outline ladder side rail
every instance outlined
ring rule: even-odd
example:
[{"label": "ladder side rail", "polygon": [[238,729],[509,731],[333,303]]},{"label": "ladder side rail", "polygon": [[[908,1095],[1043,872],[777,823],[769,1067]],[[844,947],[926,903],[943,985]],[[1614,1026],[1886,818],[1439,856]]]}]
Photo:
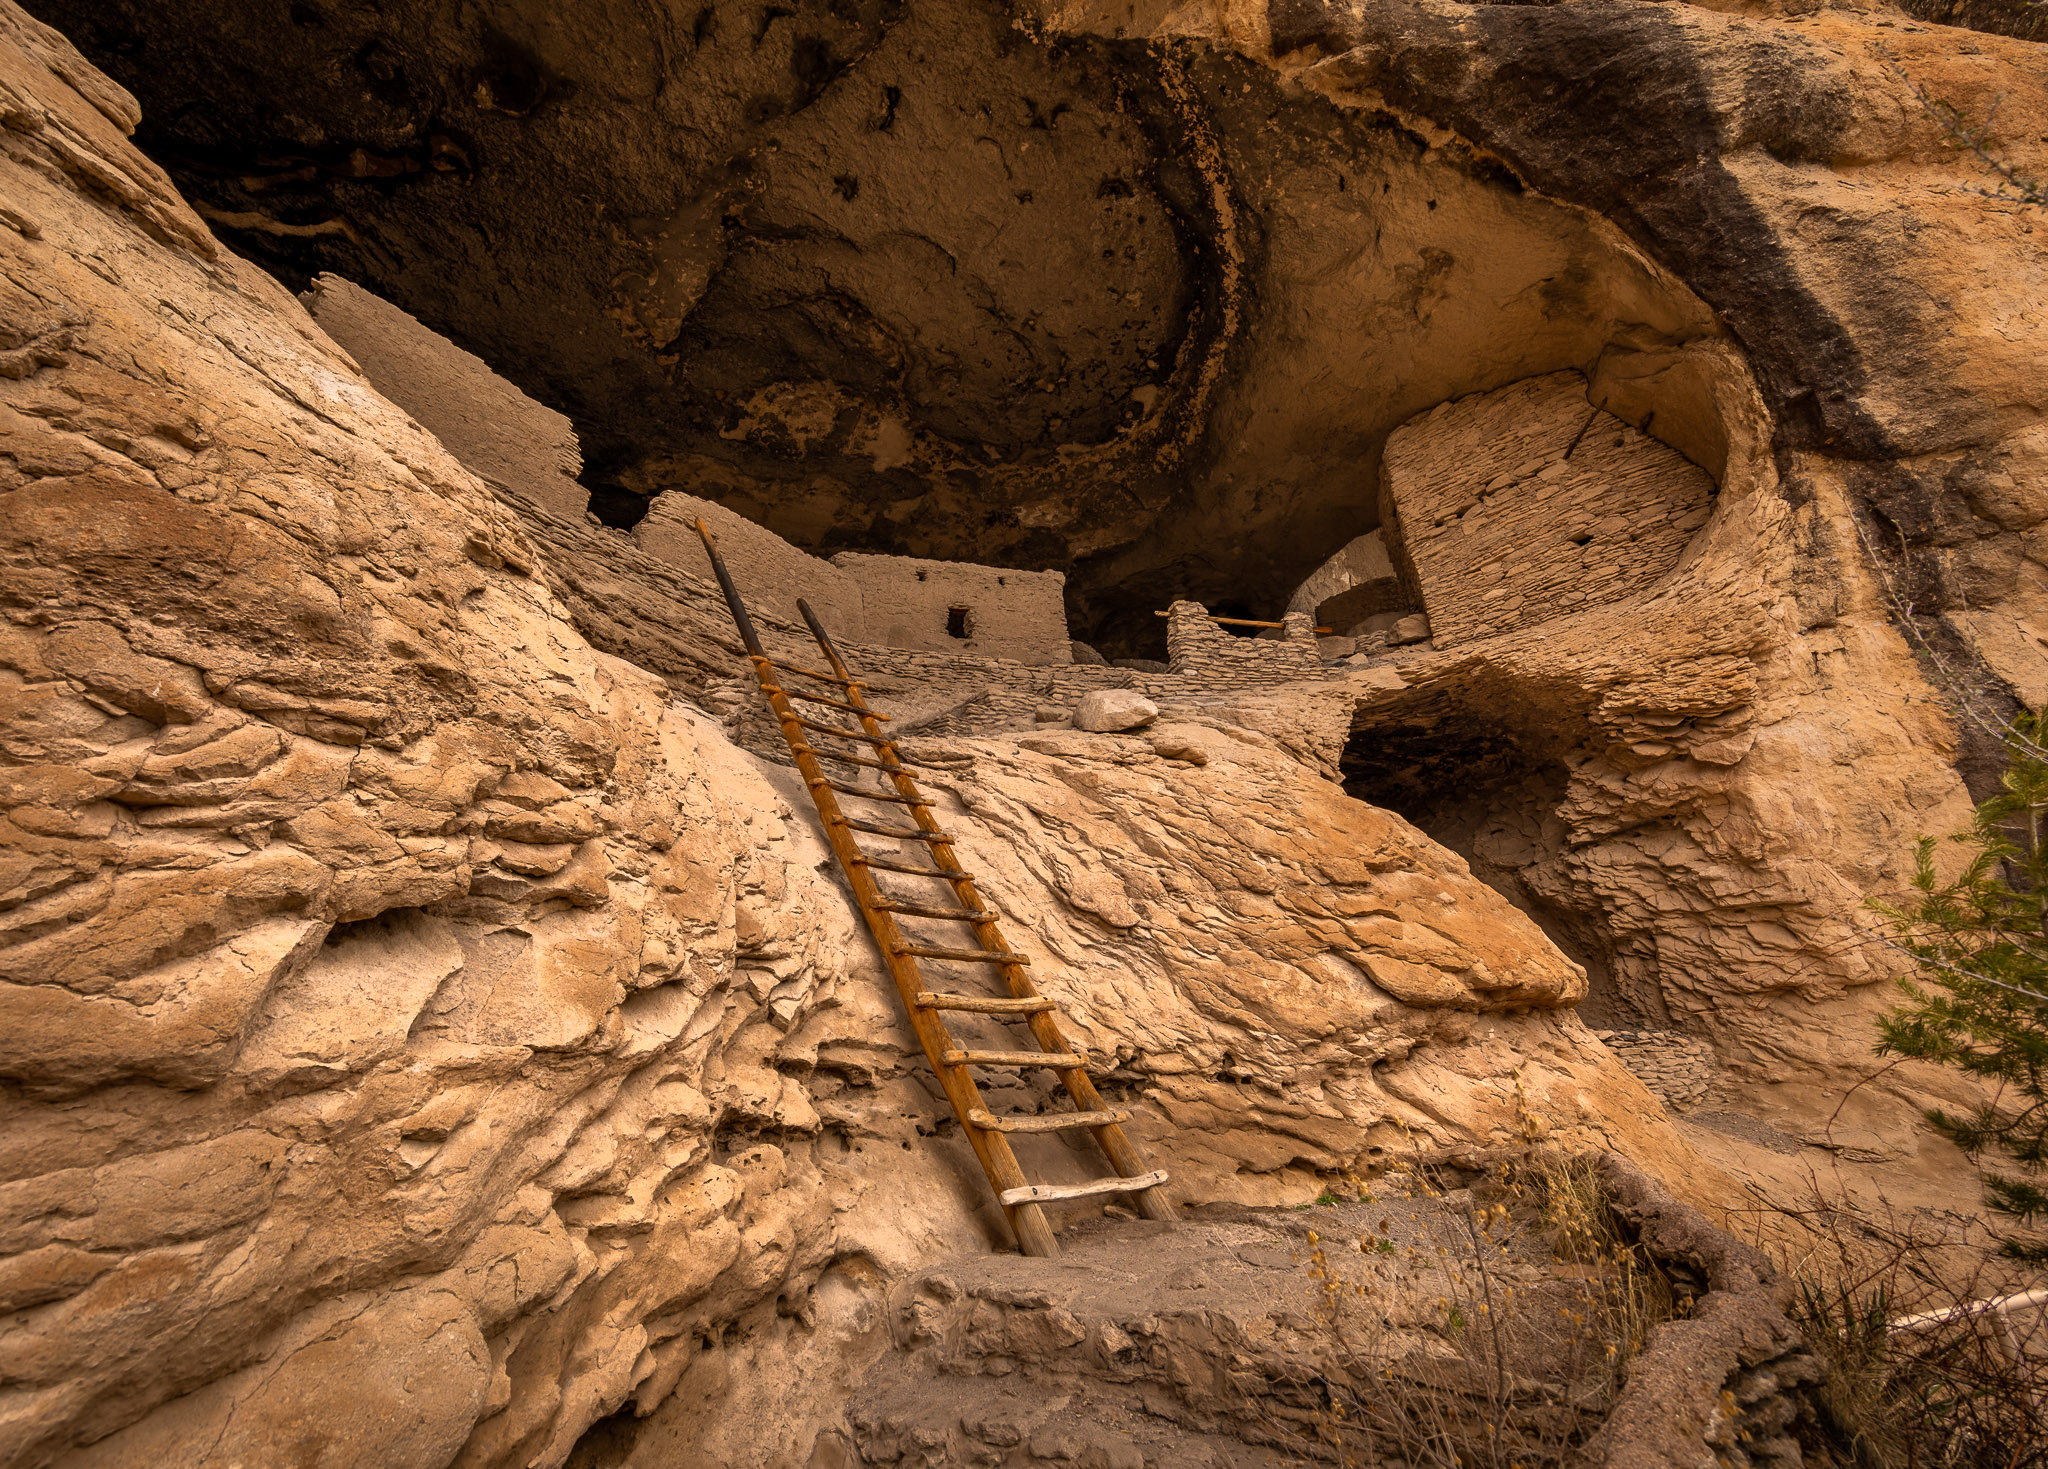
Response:
[{"label": "ladder side rail", "polygon": [[[1118,1174],[1126,1178],[1146,1176],[1150,1171],[1141,1150],[1128,1138],[1120,1124],[1112,1123],[1088,1129]],[[949,842],[937,841],[928,844],[937,866],[945,869],[963,908],[988,909],[970,875],[958,861]],[[1109,1110],[1093,1085],[1084,1064],[1057,1071],[1079,1112],[1101,1112]],[[1041,1049],[1054,1054],[1074,1053],[1050,1012],[1034,1012],[1024,1019]],[[832,669],[842,678],[852,678],[832,639],[805,600],[799,599],[797,606]],[[908,772],[890,770],[900,795],[917,800],[906,809],[921,828],[937,834],[940,828]],[[1154,1186],[1131,1195],[1142,1216],[1169,1223],[1178,1218],[1177,1210],[1163,1188]],[[1032,998],[1040,995],[1024,965],[1004,964],[999,967],[1013,997]],[[970,922],[978,943],[995,954],[1010,952],[997,923],[991,919]],[[879,735],[880,731],[864,714],[863,727]],[[862,702],[857,690],[850,695],[855,702]]]},{"label": "ladder side rail", "polygon": [[[896,953],[905,940],[890,914],[875,905],[882,900],[829,789],[812,751],[800,732],[802,722],[773,676],[773,662],[763,653],[752,623],[708,528],[700,518],[696,526],[748,652],[760,685],[822,818],[825,833],[900,994],[909,1022],[998,1196],[1030,1186],[1006,1137],[968,1124],[969,1113],[988,1110],[969,1069],[942,1063],[942,1057],[957,1045],[938,1013],[915,1005],[915,997],[928,989],[914,957]],[[1036,1202],[1001,1204],[1026,1255],[1054,1257],[1060,1250],[1044,1211]]]},{"label": "ladder side rail", "polygon": [[[1029,1183],[1007,1140],[967,1124],[968,1113],[987,1108],[971,1072],[964,1066],[944,1064],[944,1056],[960,1046],[936,1012],[915,1005],[914,997],[928,988],[915,957],[897,951],[908,942],[890,913],[879,906],[882,898],[830,790],[812,786],[812,794],[834,853],[854,892],[857,903],[894,982],[915,1035],[998,1196]],[[1025,1254],[1048,1257],[1059,1253],[1056,1240],[1040,1206],[1035,1203],[1003,1206]],[[810,749],[798,738],[791,741],[792,752],[807,782],[821,775]],[[781,693],[778,687],[771,696],[771,705]]]}]

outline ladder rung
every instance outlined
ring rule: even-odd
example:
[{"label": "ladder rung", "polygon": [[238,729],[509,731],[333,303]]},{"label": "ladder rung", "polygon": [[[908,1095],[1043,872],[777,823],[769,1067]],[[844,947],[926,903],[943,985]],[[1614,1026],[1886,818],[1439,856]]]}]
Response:
[{"label": "ladder rung", "polygon": [[836,823],[858,831],[899,839],[941,843],[950,843],[954,838],[943,832],[934,832],[912,827],[901,827],[840,817]]},{"label": "ladder rung", "polygon": [[860,705],[806,693],[799,690],[787,689],[781,691],[788,697],[837,709],[858,714],[881,721],[889,721],[893,716]]},{"label": "ladder rung", "polygon": [[1074,1199],[1112,1193],[1140,1191],[1161,1185],[1168,1181],[1168,1174],[1162,1169],[1128,1178],[1112,1178],[1074,1185],[1031,1185],[1000,1192],[999,1200],[1006,1208],[1028,1203]]},{"label": "ladder rung", "polygon": [[915,997],[915,1004],[923,1008],[993,1014],[1031,1014],[1048,1012],[1057,1008],[1055,1000],[1042,996],[1019,997],[974,996],[929,992],[919,992]]},{"label": "ladder rung", "polygon": [[1009,1133],[1046,1133],[1078,1128],[1090,1128],[1122,1123],[1130,1120],[1131,1113],[1121,1110],[1106,1110],[1048,1114],[1037,1116],[1018,1116],[1000,1117],[978,1108],[967,1112],[967,1122],[982,1130]]},{"label": "ladder rung", "polygon": [[804,728],[836,737],[857,741],[880,747],[893,746],[893,740],[884,736],[875,736],[837,726],[824,724],[794,716],[791,721]]},{"label": "ladder rung", "polygon": [[995,921],[999,915],[984,909],[913,902],[895,899],[885,899],[874,904],[876,908],[886,911],[936,919],[964,921]]},{"label": "ladder rung", "polygon": [[845,679],[835,674],[825,673],[779,659],[750,655],[752,661],[763,663],[819,681],[849,688],[864,688],[865,684],[858,680]]},{"label": "ladder rung", "polygon": [[837,792],[864,799],[908,806],[913,805],[929,805],[922,797],[908,797],[871,791],[858,787],[828,780],[820,782],[825,786]]},{"label": "ladder rung", "polygon": [[[892,911],[953,921],[993,922],[967,873],[954,861],[946,834],[923,828],[937,823],[905,772],[933,767],[902,762],[890,737],[801,717],[790,699],[867,718],[863,690],[806,600],[796,605],[833,674],[770,657],[704,519],[694,524],[740,639],[821,817],[827,813],[833,850],[864,899],[872,933],[882,944],[921,1033],[997,1196],[1010,1214],[1020,1248],[1033,1257],[1058,1255],[1058,1244],[1037,1202],[1116,1192],[1138,1193],[1146,1216],[1170,1221],[1175,1209],[1163,1193],[1148,1193],[1168,1179],[1164,1171],[1135,1175],[1143,1161],[1116,1128],[1129,1114],[1103,1106],[1087,1083],[1084,1056],[1060,1039],[1050,1019],[1033,1034],[1062,1050],[990,1051],[966,1049],[948,1033],[937,1011],[956,1010],[1002,1018],[1029,1018],[1055,1009],[1051,998],[1024,993],[1006,997],[945,994],[922,990],[916,958],[1023,966],[1026,957],[989,948],[962,949],[895,943],[896,925],[878,915]],[[1030,1185],[1004,1189],[998,1182],[1021,1177],[1006,1133],[1048,1133],[1090,1128],[1115,1169],[1132,1175],[1078,1185]],[[998,1117],[979,1101],[975,1079],[962,1068],[975,1066],[1054,1070],[1074,1097],[1076,1112]],[[873,870],[948,880],[959,907],[890,900],[874,887]],[[902,806],[921,826],[911,829],[846,819],[826,790]],[[836,760],[855,772],[866,767],[898,775],[904,794],[880,796],[820,775],[812,759]],[[855,831],[928,844],[928,865],[865,856],[850,838]],[[787,690],[776,677],[776,669],[843,692],[843,700]],[[815,748],[802,731],[871,748],[867,758]],[[1031,990],[1021,969],[1007,969],[1011,990]],[[992,926],[975,930],[990,946],[999,943]],[[857,864],[872,869],[865,881],[853,870]]]},{"label": "ladder rung", "polygon": [[1043,1067],[1054,1069],[1070,1069],[1083,1066],[1083,1058],[1076,1053],[1036,1051],[979,1051],[954,1049],[941,1053],[941,1064],[949,1066],[971,1065],[988,1066]]},{"label": "ladder rung", "polygon": [[917,764],[898,758],[898,763],[894,765],[884,762],[857,756],[828,751],[813,751],[820,758],[840,763],[887,771],[901,770],[905,773],[923,771],[938,774],[950,773],[935,767]]},{"label": "ladder rung", "polygon": [[929,867],[877,858],[864,854],[856,854],[852,861],[870,868],[912,875],[944,878],[950,880],[966,878],[970,875],[964,872],[935,867]]},{"label": "ladder rung", "polygon": [[897,955],[968,962],[1025,965],[1030,963],[1028,956],[1007,952],[977,949],[916,945],[896,945],[894,951]]}]

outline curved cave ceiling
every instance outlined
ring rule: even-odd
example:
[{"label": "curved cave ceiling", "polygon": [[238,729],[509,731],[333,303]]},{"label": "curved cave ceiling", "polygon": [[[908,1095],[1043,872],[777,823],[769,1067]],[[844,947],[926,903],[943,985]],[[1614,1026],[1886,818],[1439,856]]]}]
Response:
[{"label": "curved cave ceiling", "polygon": [[815,551],[857,548],[1067,571],[1076,632],[1128,653],[1158,638],[1151,610],[1178,595],[1274,616],[1300,578],[1376,519],[1377,455],[1388,430],[1444,398],[1594,359],[1616,340],[1681,340],[1714,330],[1707,310],[1595,217],[1525,192],[1503,168],[1283,85],[1270,69],[1206,48],[1111,39],[1044,42],[993,0],[495,0],[290,0],[30,0],[143,103],[139,143],[167,168],[227,242],[297,287],[332,270],[392,300],[576,422],[596,507],[624,520],[640,498],[676,485],[724,502]]}]

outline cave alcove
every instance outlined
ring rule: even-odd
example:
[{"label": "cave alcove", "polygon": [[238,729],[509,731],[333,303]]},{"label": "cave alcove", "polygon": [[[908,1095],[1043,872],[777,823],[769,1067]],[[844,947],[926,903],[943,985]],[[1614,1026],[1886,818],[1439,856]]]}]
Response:
[{"label": "cave alcove", "polygon": [[480,9],[422,0],[380,5],[304,0],[288,16],[257,0],[37,0],[40,9],[143,104],[139,138],[228,243],[296,288],[330,270],[391,300],[575,422],[597,517],[625,528],[645,499],[673,486],[721,502],[811,551],[866,550],[1066,572],[1073,634],[1116,657],[1158,652],[1157,610],[1179,596],[1269,619],[1332,549],[1378,525],[1378,458],[1390,430],[1448,398],[1717,332],[1711,311],[1598,217],[1532,193],[1497,162],[1337,105],[1242,58],[1193,44],[1036,35],[991,0],[715,1],[683,13],[605,0],[565,8],[515,0]]}]

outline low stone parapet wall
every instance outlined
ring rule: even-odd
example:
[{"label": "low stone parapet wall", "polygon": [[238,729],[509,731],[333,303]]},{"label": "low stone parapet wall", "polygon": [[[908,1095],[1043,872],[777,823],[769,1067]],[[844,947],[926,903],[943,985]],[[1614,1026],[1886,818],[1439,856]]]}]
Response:
[{"label": "low stone parapet wall", "polygon": [[1594,1034],[1617,1053],[1624,1066],[1670,1107],[1680,1110],[1696,1106],[1710,1094],[1718,1071],[1713,1050],[1705,1042],[1679,1032],[1646,1030],[1596,1030]]},{"label": "low stone parapet wall", "polygon": [[1168,610],[1168,666],[1173,674],[1196,679],[1210,687],[1231,688],[1266,686],[1322,676],[1322,662],[1315,638],[1313,616],[1298,611],[1285,614],[1281,638],[1252,638],[1233,636],[1217,623],[1204,606],[1192,601],[1175,601]]},{"label": "low stone parapet wall", "polygon": [[[1094,664],[1034,666],[1006,659],[840,642],[842,656],[868,686],[870,702],[892,716],[891,732],[958,737],[1013,733],[1062,722],[1084,694],[1097,689],[1136,689],[1167,712],[1196,711],[1261,732],[1311,766],[1331,771],[1350,728],[1358,692],[1319,662],[1309,630],[1306,641],[1233,639],[1263,652],[1224,673],[1160,673]],[[764,758],[786,764],[788,751],[761,698],[719,590],[707,579],[649,556],[626,533],[579,519],[570,520],[508,494],[542,555],[545,576],[586,638],[602,650],[655,671],[722,719],[737,742]],[[816,668],[824,661],[807,631],[766,607],[753,607],[754,622],[771,657]],[[796,675],[785,675],[786,687],[831,692]]]}]

